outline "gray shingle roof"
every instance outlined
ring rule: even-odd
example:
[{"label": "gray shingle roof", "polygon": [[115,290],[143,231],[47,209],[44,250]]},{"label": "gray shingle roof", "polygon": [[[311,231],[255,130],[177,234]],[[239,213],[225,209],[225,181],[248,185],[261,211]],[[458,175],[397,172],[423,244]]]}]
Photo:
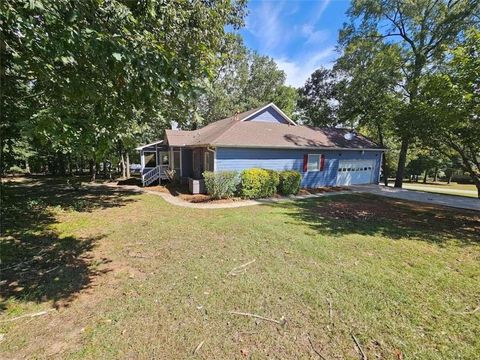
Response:
[{"label": "gray shingle roof", "polygon": [[357,135],[351,140],[347,140],[344,136],[350,130],[342,128],[319,128],[301,125],[295,125],[255,121],[241,121],[260,109],[259,108],[214,122],[200,129],[191,131],[173,130],[166,130],[166,138],[170,146],[186,146],[190,147],[201,146],[240,147],[294,148],[320,148],[371,149],[382,149],[379,145],[361,135]]}]

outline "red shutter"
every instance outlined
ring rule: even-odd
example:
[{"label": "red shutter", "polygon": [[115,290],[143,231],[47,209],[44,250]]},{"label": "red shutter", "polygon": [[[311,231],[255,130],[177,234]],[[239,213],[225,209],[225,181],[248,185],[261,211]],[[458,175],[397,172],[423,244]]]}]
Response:
[{"label": "red shutter", "polygon": [[308,154],[305,154],[303,160],[303,172],[307,172],[308,166]]},{"label": "red shutter", "polygon": [[320,171],[323,171],[324,170],[325,160],[325,156],[322,154],[320,157]]}]

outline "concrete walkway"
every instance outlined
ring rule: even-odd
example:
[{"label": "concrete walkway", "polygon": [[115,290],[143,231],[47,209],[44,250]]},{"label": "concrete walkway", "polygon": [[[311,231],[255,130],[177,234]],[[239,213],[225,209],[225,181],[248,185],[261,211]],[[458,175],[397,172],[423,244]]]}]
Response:
[{"label": "concrete walkway", "polygon": [[472,210],[480,211],[480,200],[476,198],[472,198],[433,193],[415,190],[402,189],[391,187],[386,187],[382,185],[359,185],[351,187],[352,191],[357,192],[371,193],[377,195],[406,200],[451,207]]},{"label": "concrete walkway", "polygon": [[451,195],[465,195],[477,198],[477,190],[470,190],[451,188],[443,188],[440,186],[425,186],[409,183],[407,183],[402,186],[406,189],[411,190],[416,190],[428,192],[439,193]]},{"label": "concrete walkway", "polygon": [[222,209],[276,203],[284,201],[290,201],[302,199],[326,197],[354,193],[366,193],[400,199],[464,209],[480,211],[480,200],[475,198],[471,198],[430,193],[419,191],[386,187],[382,185],[361,185],[351,186],[349,191],[343,191],[294,196],[255,200],[241,200],[222,203],[223,202],[192,203],[182,199],[169,193],[160,192],[134,186],[124,185],[118,185],[111,183],[96,184],[88,183],[83,183],[90,186],[105,186],[116,189],[141,193],[146,193],[162,197],[167,202],[173,205],[189,208],[204,209]]}]

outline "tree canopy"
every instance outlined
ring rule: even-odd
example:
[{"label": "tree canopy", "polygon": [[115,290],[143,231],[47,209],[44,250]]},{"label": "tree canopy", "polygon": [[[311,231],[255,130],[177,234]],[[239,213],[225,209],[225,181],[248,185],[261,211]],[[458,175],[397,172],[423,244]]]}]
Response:
[{"label": "tree canopy", "polygon": [[195,98],[213,76],[222,56],[221,48],[230,36],[224,29],[228,25],[236,27],[242,25],[245,12],[245,1],[118,1],[100,2],[91,0],[76,2],[59,0],[51,2],[31,1],[6,1],[1,3],[1,54],[2,60],[0,77],[2,92],[2,171],[5,167],[5,160],[14,156],[13,148],[20,138],[28,138],[28,143],[43,145],[53,153],[84,155],[95,162],[117,147],[119,143],[129,143],[131,138],[146,128],[164,128],[168,116],[186,111],[190,99]]}]

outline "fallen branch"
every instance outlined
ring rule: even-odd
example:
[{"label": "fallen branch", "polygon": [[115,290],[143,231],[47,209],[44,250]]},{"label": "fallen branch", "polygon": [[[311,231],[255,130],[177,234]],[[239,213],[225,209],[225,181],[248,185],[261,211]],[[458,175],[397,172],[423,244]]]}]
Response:
[{"label": "fallen branch", "polygon": [[48,270],[43,273],[45,274],[49,273],[59,268],[61,266],[59,265],[55,266],[55,267]]},{"label": "fallen branch", "polygon": [[311,341],[310,335],[307,335],[308,339],[312,349],[322,360],[326,360],[324,356],[317,350],[316,349],[313,344],[312,339]]},{"label": "fallen branch", "polygon": [[30,263],[36,260],[41,259],[41,255],[45,253],[48,249],[44,249],[40,251],[30,259],[26,260],[16,264],[0,269],[0,272],[3,271],[10,269],[14,269],[18,270],[22,265],[25,265]]},{"label": "fallen branch", "polygon": [[255,262],[257,260],[255,259],[254,259],[250,261],[237,267],[233,269],[229,272],[229,275],[233,276],[237,275],[242,272],[245,271],[247,266]]},{"label": "fallen branch", "polygon": [[362,348],[359,342],[353,333],[351,333],[351,335],[362,357],[362,360],[367,360],[367,357]]},{"label": "fallen branch", "polygon": [[456,314],[465,315],[469,315],[474,314],[478,311],[480,311],[480,305],[478,306],[474,309],[471,311],[467,311],[459,312]]},{"label": "fallen branch", "polygon": [[230,311],[230,314],[232,314],[244,316],[253,317],[258,319],[267,321],[275,323],[283,326],[284,325],[286,324],[286,320],[283,316],[280,320],[277,320],[269,318],[264,317],[256,314],[239,312],[235,311]]},{"label": "fallen branch", "polygon": [[329,307],[329,318],[331,323],[333,324],[333,312],[332,303],[330,298],[327,298],[327,300]]},{"label": "fallen branch", "polygon": [[134,258],[149,259],[152,257],[140,254],[135,254],[129,253],[128,256]]},{"label": "fallen branch", "polygon": [[47,310],[31,314],[27,314],[19,316],[14,318],[2,320],[0,321],[1,323],[6,322],[15,321],[24,318],[31,318],[40,316],[48,314],[49,312],[56,311],[56,309],[51,309]]},{"label": "fallen branch", "polygon": [[196,347],[193,352],[193,355],[195,355],[200,349],[203,345],[205,341],[206,340],[204,340],[200,342]]}]

